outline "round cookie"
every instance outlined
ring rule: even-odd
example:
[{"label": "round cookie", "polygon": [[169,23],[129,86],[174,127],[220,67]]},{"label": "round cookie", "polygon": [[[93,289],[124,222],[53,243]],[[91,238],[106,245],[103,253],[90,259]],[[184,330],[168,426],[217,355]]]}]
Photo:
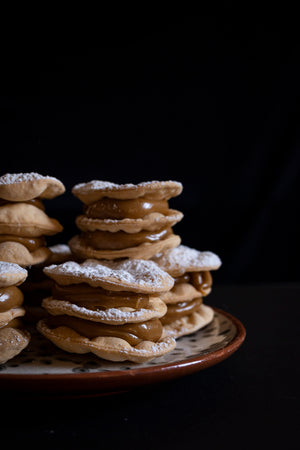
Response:
[{"label": "round cookie", "polygon": [[160,298],[161,294],[169,290],[174,284],[173,278],[163,271],[152,261],[144,260],[127,259],[119,261],[106,261],[88,260],[80,264],[71,260],[59,265],[54,265],[44,268],[44,272],[55,282],[52,291],[52,296],[43,300],[43,306],[50,315],[37,323],[38,330],[56,345],[69,352],[82,353],[92,352],[102,358],[114,361],[122,361],[127,360],[139,362],[146,361],[171,351],[176,345],[174,337],[162,337],[163,327],[160,320],[167,311],[167,306]]},{"label": "round cookie", "polygon": [[131,219],[133,218],[115,219],[104,219],[90,218],[83,214],[76,217],[75,221],[78,228],[82,231],[97,231],[95,230],[109,231],[114,233],[119,231],[123,231],[129,233],[137,233],[143,230],[155,231],[167,227],[171,227],[183,219],[183,214],[179,211],[170,208],[165,214],[158,213],[156,212],[147,214],[141,218]]},{"label": "round cookie", "polygon": [[31,253],[24,245],[16,242],[8,241],[0,243],[0,259],[8,262],[15,263],[23,267],[27,267],[44,262],[51,254],[50,250],[46,247],[41,247]]},{"label": "round cookie", "polygon": [[93,180],[86,183],[79,183],[72,188],[72,193],[77,197],[85,204],[91,204],[104,197],[119,199],[133,199],[141,197],[145,197],[158,200],[163,199],[167,200],[178,195],[182,192],[182,183],[175,181],[156,181],[142,182],[138,184],[134,184],[130,183],[126,184],[118,184],[106,181],[97,180]]},{"label": "round cookie", "polygon": [[110,249],[100,250],[96,249],[86,244],[82,235],[75,235],[68,243],[73,253],[80,258],[84,259],[88,258],[97,259],[103,259],[112,260],[124,258],[141,259],[149,259],[159,252],[162,252],[179,245],[181,241],[180,237],[177,235],[172,234],[172,235],[156,242],[146,242],[132,247],[116,250],[108,250]]},{"label": "round cookie", "polygon": [[65,285],[86,283],[91,286],[98,287],[115,291],[126,291],[142,293],[157,293],[165,292],[172,288],[174,284],[173,278],[157,266],[153,261],[128,259],[117,261],[110,261],[89,259],[81,263],[70,261],[57,265],[52,265],[44,268],[44,273],[60,285]]},{"label": "round cookie", "polygon": [[99,322],[112,325],[122,325],[128,323],[136,323],[162,317],[167,311],[166,304],[159,298],[150,296],[149,299],[149,303],[146,308],[136,309],[128,307],[108,308],[104,310],[96,310],[74,304],[68,301],[58,300],[52,297],[46,298],[43,300],[42,305],[51,315],[61,315],[65,314],[70,316],[88,320],[95,322]]},{"label": "round cookie", "polygon": [[8,310],[3,312],[0,312],[0,329],[7,325],[12,321],[17,318],[22,317],[25,315],[25,309],[21,307],[13,307]]},{"label": "round cookie", "polygon": [[146,362],[163,355],[173,350],[176,346],[176,342],[174,338],[170,337],[162,337],[159,341],[155,342],[145,340],[134,346],[130,345],[126,340],[115,337],[96,337],[91,339],[80,334],[68,327],[60,326],[56,328],[52,328],[48,326],[46,320],[38,322],[37,328],[42,334],[60,348],[68,352],[82,354],[90,352],[103,359],[111,361],[130,361],[138,363]]},{"label": "round cookie", "polygon": [[6,200],[14,202],[27,201],[38,197],[40,198],[51,199],[65,192],[65,187],[56,177],[44,176],[34,172],[28,173],[10,173],[0,176],[0,198]]},{"label": "round cookie", "polygon": [[220,258],[215,254],[213,252],[207,251],[202,252],[184,245],[179,245],[178,247],[156,255],[151,259],[154,261],[164,270],[174,277],[178,277],[187,272],[191,272],[215,270],[219,269],[221,262]]},{"label": "round cookie", "polygon": [[26,279],[28,274],[27,270],[19,266],[18,264],[7,262],[0,260],[0,288],[4,287],[13,286],[17,286],[24,282]]},{"label": "round cookie", "polygon": [[18,236],[37,237],[44,235],[53,235],[62,231],[63,228],[59,222],[55,219],[50,218],[39,208],[30,204],[20,202],[22,203],[8,203],[0,207],[0,234],[9,234]]}]

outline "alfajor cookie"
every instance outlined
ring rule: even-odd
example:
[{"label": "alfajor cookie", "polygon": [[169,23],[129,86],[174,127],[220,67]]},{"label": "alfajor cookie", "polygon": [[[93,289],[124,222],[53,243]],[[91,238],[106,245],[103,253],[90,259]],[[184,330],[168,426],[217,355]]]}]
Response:
[{"label": "alfajor cookie", "polygon": [[0,260],[19,264],[23,267],[27,267],[42,263],[50,257],[51,253],[48,248],[46,242],[46,236],[50,236],[61,232],[63,228],[61,224],[55,219],[50,217],[46,214],[44,205],[41,199],[51,199],[65,191],[64,185],[54,177],[45,176],[32,172],[30,173],[6,174],[0,177]]},{"label": "alfajor cookie", "polygon": [[30,340],[30,335],[27,331],[23,329],[21,317],[23,317],[25,313],[25,309],[23,307],[23,293],[17,286],[23,283],[27,276],[27,270],[21,267],[16,264],[0,261],[0,364],[3,364],[21,352],[28,344]]},{"label": "alfajor cookie", "polygon": [[183,245],[181,245],[176,248],[168,250],[166,252],[156,255],[151,259],[174,278],[174,287],[160,298],[169,306],[166,315],[161,319],[164,326],[164,336],[171,336],[177,338],[195,332],[212,321],[214,314],[212,308],[203,304],[203,297],[207,296],[211,291],[212,287],[212,277],[210,272],[219,268],[221,264],[220,258],[215,254],[211,252],[202,252]]},{"label": "alfajor cookie", "polygon": [[180,245],[180,237],[173,233],[172,227],[183,218],[183,214],[179,211],[169,208],[169,199],[180,194],[182,190],[182,184],[175,181],[152,181],[135,184],[119,184],[97,180],[75,185],[72,190],[73,194],[83,202],[83,213],[76,218],[76,224],[82,234],[74,236],[69,243],[73,253],[82,258],[110,259],[127,258],[149,259],[155,254]]},{"label": "alfajor cookie", "polygon": [[22,202],[34,199],[36,198],[51,199],[65,192],[65,187],[58,179],[48,176],[44,176],[34,172],[28,173],[8,173],[0,177],[0,199],[2,199],[13,202]]},{"label": "alfajor cookie", "polygon": [[89,259],[82,263],[71,261],[58,265],[47,266],[44,271],[55,283],[52,289],[52,296],[43,300],[43,306],[50,315],[46,318],[39,321],[37,327],[42,334],[60,348],[69,352],[80,353],[86,353],[91,352],[104,359],[115,361],[125,361],[144,362],[164,354],[174,349],[176,344],[172,337],[162,337],[163,328],[160,320],[167,311],[167,306],[160,298],[163,292],[170,290],[174,284],[174,279],[157,266],[153,261],[125,259],[121,261],[97,260]]}]

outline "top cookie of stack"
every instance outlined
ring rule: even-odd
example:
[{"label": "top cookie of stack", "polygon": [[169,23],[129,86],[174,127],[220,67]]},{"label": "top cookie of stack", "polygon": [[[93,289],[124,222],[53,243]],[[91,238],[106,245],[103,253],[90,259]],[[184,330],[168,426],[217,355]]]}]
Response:
[{"label": "top cookie of stack", "polygon": [[44,262],[51,254],[46,245],[45,235],[53,235],[63,230],[62,225],[55,219],[49,218],[45,211],[42,199],[51,199],[61,194],[66,190],[64,186],[57,178],[42,175],[32,172],[30,173],[20,173],[6,174],[0,177],[0,260],[18,264],[21,266],[26,267]]},{"label": "top cookie of stack", "polygon": [[68,243],[72,251],[78,258],[115,259],[122,258],[149,259],[156,254],[178,246],[181,241],[180,237],[173,233],[172,226],[181,220],[183,216],[181,212],[169,208],[168,200],[180,194],[182,190],[182,184],[175,181],[152,181],[135,184],[118,184],[97,180],[75,185],[72,190],[73,194],[83,202],[83,213],[76,218],[76,224],[82,233],[73,237]]}]

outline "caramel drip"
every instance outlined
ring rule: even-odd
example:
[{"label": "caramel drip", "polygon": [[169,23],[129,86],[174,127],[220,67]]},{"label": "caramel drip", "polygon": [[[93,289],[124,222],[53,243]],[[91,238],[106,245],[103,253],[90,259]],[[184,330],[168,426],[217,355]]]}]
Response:
[{"label": "caramel drip", "polygon": [[55,283],[52,288],[52,295],[55,299],[66,300],[79,306],[84,306],[90,309],[119,307],[123,306],[137,309],[146,308],[149,306],[149,295],[145,294],[141,294],[119,291],[111,291],[105,290],[100,287],[92,287],[85,283],[66,286],[61,286]]},{"label": "caramel drip", "polygon": [[81,335],[90,339],[107,336],[108,337],[117,337],[126,340],[130,345],[134,346],[144,340],[149,340],[155,342],[161,337],[162,331],[162,325],[159,319],[152,319],[148,321],[136,324],[114,325],[109,325],[85,320],[65,315],[61,315],[59,316],[54,316],[47,318],[47,324],[51,329],[63,326],[69,327]]},{"label": "caramel drip", "polygon": [[36,238],[30,237],[24,237],[5,234],[0,234],[0,243],[10,241],[17,242],[25,246],[30,252],[34,251],[40,247],[42,246],[46,246],[46,240],[44,236],[40,237],[34,237]]},{"label": "caramel drip", "polygon": [[166,325],[171,323],[178,319],[179,319],[185,316],[188,316],[194,312],[197,311],[202,302],[202,298],[200,297],[193,300],[185,302],[179,302],[173,305],[168,305],[168,309],[166,315],[164,316],[160,319],[163,325]]},{"label": "caramel drip", "polygon": [[147,231],[143,231],[136,233],[127,233],[123,231],[116,232],[114,233],[106,231],[100,231],[86,232],[81,234],[81,237],[85,244],[99,250],[118,250],[126,248],[134,247],[144,243],[152,243],[164,239],[173,234],[172,228],[168,227],[155,233]]},{"label": "caramel drip", "polygon": [[0,313],[7,311],[12,308],[18,307],[22,305],[24,297],[23,294],[20,289],[15,286],[9,286],[11,287],[1,288],[0,291]]},{"label": "caramel drip", "polygon": [[208,271],[204,271],[202,272],[194,272],[190,274],[191,278],[191,282],[196,289],[204,296],[208,295],[210,293],[212,285],[212,277],[210,272]]},{"label": "caramel drip", "polygon": [[[34,206],[35,206],[43,211],[45,210],[45,208],[43,202],[39,199],[35,198],[27,201],[21,202],[24,203],[30,204]],[[2,206],[9,203],[21,203],[19,202],[12,202],[2,199],[0,199],[0,206]]]},{"label": "caramel drip", "polygon": [[92,204],[84,206],[83,210],[86,216],[91,218],[106,219],[121,220],[125,218],[131,218],[135,219],[144,217],[147,214],[154,212],[165,214],[167,214],[169,209],[168,202],[165,200],[151,200],[144,198],[125,200],[120,200],[105,197]]},{"label": "caramel drip", "polygon": [[208,271],[200,271],[198,272],[188,272],[183,275],[179,277],[175,278],[175,284],[186,282],[190,283],[204,296],[208,295],[211,290],[212,284],[213,283],[211,273]]}]

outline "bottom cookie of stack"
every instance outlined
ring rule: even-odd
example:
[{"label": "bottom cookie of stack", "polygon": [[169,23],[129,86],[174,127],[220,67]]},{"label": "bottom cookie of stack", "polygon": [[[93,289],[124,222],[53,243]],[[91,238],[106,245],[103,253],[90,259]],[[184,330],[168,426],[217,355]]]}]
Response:
[{"label": "bottom cookie of stack", "polygon": [[37,327],[42,334],[56,345],[66,351],[74,353],[93,353],[101,358],[112,361],[129,361],[141,363],[163,355],[174,349],[176,345],[175,339],[171,337],[163,337],[163,328],[160,318],[165,315],[167,308],[164,302],[160,299],[160,295],[173,287],[174,281],[167,273],[158,268],[156,264],[150,261],[128,259],[119,262],[115,261],[108,261],[86,260],[82,265],[73,261],[57,265],[52,265],[44,269],[45,273],[55,281],[52,292],[52,296],[43,300],[43,306],[50,315],[46,318],[39,321]]},{"label": "bottom cookie of stack", "polygon": [[16,264],[0,261],[0,364],[3,364],[21,352],[28,344],[30,340],[30,333],[23,329],[22,318],[25,314],[25,310],[22,306],[24,297],[21,291],[17,286],[23,282],[27,276],[27,271]]}]

